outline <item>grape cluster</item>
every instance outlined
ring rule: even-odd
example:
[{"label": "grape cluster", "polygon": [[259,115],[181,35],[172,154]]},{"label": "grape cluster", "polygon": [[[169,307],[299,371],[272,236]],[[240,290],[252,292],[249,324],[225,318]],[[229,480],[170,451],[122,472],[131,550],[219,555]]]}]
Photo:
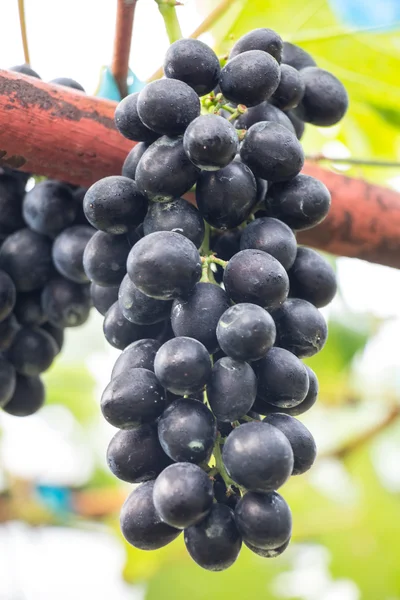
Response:
[{"label": "grape cluster", "polygon": [[[230,567],[238,556],[243,542],[260,557],[276,557],[287,548],[291,535],[291,511],[277,490],[292,476],[306,472],[317,456],[312,434],[296,417],[311,408],[317,399],[318,381],[313,371],[301,361],[323,349],[328,329],[319,308],[329,304],[336,292],[335,275],[329,263],[314,250],[297,246],[296,232],[313,227],[327,217],[331,196],[322,182],[300,173],[305,161],[300,139],[306,122],[324,126],[339,122],[347,109],[347,95],[341,83],[332,75],[316,66],[311,56],[298,47],[284,42],[272,29],[257,29],[238,40],[223,68],[214,52],[202,42],[190,38],[175,42],[168,50],[164,65],[165,77],[120,101],[115,114],[116,126],[125,137],[138,142],[126,158],[121,176],[106,177],[93,185],[83,198],[86,218],[99,231],[89,240],[84,253],[84,268],[92,283],[93,302],[105,313],[104,334],[111,345],[122,350],[100,402],[104,418],[119,430],[110,441],[107,457],[110,470],[122,480],[137,484],[121,510],[121,530],[130,544],[145,551],[160,548],[175,539],[182,531],[189,554],[201,567],[217,571]],[[195,187],[196,207],[181,197]]]},{"label": "grape cluster", "polygon": [[[57,181],[47,180],[36,183],[33,188],[25,192],[26,184],[31,175],[5,168],[0,171],[0,406],[5,412],[18,416],[31,415],[41,407],[45,398],[45,390],[40,374],[49,368],[63,346],[64,328],[82,324],[88,317],[91,304],[88,279],[83,268],[83,251],[95,230],[88,224],[82,208],[83,197],[86,190]],[[40,77],[26,64],[10,69],[32,77]],[[73,80],[63,78],[52,81],[57,84],[84,90]]]}]

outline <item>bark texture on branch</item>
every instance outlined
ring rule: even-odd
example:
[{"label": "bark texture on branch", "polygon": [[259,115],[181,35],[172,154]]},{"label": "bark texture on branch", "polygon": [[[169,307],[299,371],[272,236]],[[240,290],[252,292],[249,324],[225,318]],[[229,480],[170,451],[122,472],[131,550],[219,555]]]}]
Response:
[{"label": "bark texture on branch", "polygon": [[134,16],[136,4],[136,0],[118,0],[117,7],[116,22],[113,55],[111,70],[120,91],[121,97],[127,96],[127,79],[133,26]]},{"label": "bark texture on branch", "polygon": [[[0,164],[45,176],[87,186],[104,176],[120,173],[122,164],[133,143],[120,135],[114,127],[113,116],[116,104],[110,101],[87,96],[79,92],[53,85],[15,73],[0,70]],[[309,163],[304,167],[304,172],[320,179],[326,184],[332,195],[332,206],[329,216],[320,226],[298,235],[299,242],[339,255],[355,257],[394,267],[400,268],[400,194],[388,189],[344,176]]]}]

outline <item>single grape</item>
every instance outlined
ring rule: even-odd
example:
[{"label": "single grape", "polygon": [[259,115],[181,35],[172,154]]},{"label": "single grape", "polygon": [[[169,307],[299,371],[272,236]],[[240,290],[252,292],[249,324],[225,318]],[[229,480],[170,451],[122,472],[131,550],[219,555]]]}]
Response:
[{"label": "single grape", "polygon": [[26,228],[18,231],[10,235],[3,243],[0,250],[0,268],[7,272],[13,281],[17,291],[29,291],[40,289],[50,278],[53,272],[53,268],[51,254],[51,242],[48,238]]},{"label": "single grape", "polygon": [[282,221],[295,230],[302,230],[311,228],[322,222],[328,214],[331,202],[331,197],[329,191],[322,182],[310,176],[299,174],[292,180],[273,184],[269,187],[265,201],[265,205],[268,216],[274,217]]},{"label": "single grape", "polygon": [[145,151],[136,168],[135,179],[139,189],[151,200],[157,202],[168,202],[181,196],[192,188],[196,182],[200,171],[189,159],[184,150],[182,138],[171,138],[163,135]]},{"label": "single grape", "polygon": [[301,101],[303,97],[305,89],[305,84],[301,75],[294,67],[286,64],[281,64],[281,75],[278,87],[271,98],[271,102],[281,110],[288,110],[297,106]]},{"label": "single grape", "polygon": [[16,289],[13,281],[6,271],[0,271],[0,322],[6,318],[10,315],[14,308],[17,298]]},{"label": "single grape", "polygon": [[112,372],[111,379],[119,375],[128,369],[141,367],[154,372],[154,360],[157,352],[161,346],[160,342],[154,339],[144,339],[134,342],[127,347],[120,355],[114,365]]},{"label": "single grape", "polygon": [[266,101],[258,105],[250,108],[235,121],[235,125],[236,129],[244,129],[248,130],[253,125],[260,122],[269,121],[274,122],[285,127],[292,133],[295,134],[295,129],[290,120],[287,114],[275,106]]},{"label": "single grape", "polygon": [[264,251],[248,249],[239,252],[228,262],[224,274],[224,286],[230,298],[236,303],[252,303],[267,308],[278,306],[286,299],[289,289],[289,281],[285,270],[280,262]]},{"label": "single grape", "polygon": [[48,322],[42,324],[41,329],[47,332],[52,337],[55,342],[56,346],[56,354],[60,353],[63,346],[64,340],[64,329],[55,326]]},{"label": "single grape", "polygon": [[207,516],[211,509],[213,500],[213,489],[211,481],[203,470],[197,465],[186,462],[180,462],[167,467],[156,479],[153,492],[153,501],[157,512],[165,523],[181,530],[199,522]]},{"label": "single grape", "polygon": [[78,83],[78,82],[71,78],[64,77],[60,77],[52,80],[48,83],[59,85],[80,91],[85,93],[85,90],[82,85]]},{"label": "single grape", "polygon": [[248,218],[257,201],[257,187],[255,178],[249,167],[234,159],[228,166],[215,172],[203,171],[199,177],[196,188],[196,200],[199,211],[206,221],[212,226],[219,229],[231,229],[237,227]]},{"label": "single grape", "polygon": [[309,386],[309,382],[307,370],[304,364],[292,353],[282,348],[275,347],[270,349],[266,356],[256,363],[254,366],[258,379],[258,395],[263,401],[284,409],[293,407],[301,403],[305,398],[307,394]]},{"label": "single grape", "polygon": [[140,160],[144,153],[148,148],[149,144],[145,142],[141,142],[136,144],[128,154],[124,162],[122,169],[121,175],[135,180],[136,170],[137,166]]},{"label": "single grape", "polygon": [[40,79],[42,78],[37,74],[37,72],[32,69],[27,63],[15,66],[9,68],[9,70],[14,72],[21,73],[21,74]]},{"label": "single grape", "polygon": [[175,394],[190,394],[201,390],[206,384],[211,372],[211,361],[207,350],[201,343],[194,339],[187,337],[176,337],[163,344],[156,355],[154,366],[156,375],[162,386]]},{"label": "single grape", "polygon": [[151,203],[143,224],[144,234],[148,235],[157,231],[170,231],[181,234],[190,240],[199,249],[204,239],[205,228],[203,219],[198,209],[184,199],[179,198],[169,202],[161,203]]},{"label": "single grape", "polygon": [[339,122],[345,114],[348,108],[348,95],[346,90],[342,83],[331,73],[318,67],[309,67],[299,71],[305,87],[303,98],[295,110],[295,114],[303,121],[319,126],[331,126]]},{"label": "single grape", "polygon": [[47,236],[54,237],[67,227],[71,226],[77,214],[77,204],[71,190],[67,185],[57,181],[47,180],[38,183],[26,194],[23,203],[23,214],[26,224],[34,231]]},{"label": "single grape", "polygon": [[249,492],[242,497],[235,509],[235,520],[239,531],[242,536],[245,543],[260,549],[269,550],[274,550],[282,547],[291,538],[292,524],[292,518],[290,509],[282,496],[275,492],[267,493],[259,493]]},{"label": "single grape", "polygon": [[293,453],[289,441],[277,428],[260,421],[255,421],[242,424],[234,429],[228,436],[224,444],[222,452],[223,462],[229,475],[235,482],[251,491],[266,492],[276,490],[285,483],[292,473],[293,469]]},{"label": "single grape", "polygon": [[331,302],[335,295],[337,290],[337,285],[335,273],[330,264],[317,252],[309,248],[299,247],[297,253],[296,259],[288,273],[290,284],[290,296],[306,300],[318,308],[324,307]]},{"label": "single grape", "polygon": [[45,389],[42,380],[37,376],[27,376],[17,373],[15,390],[10,400],[3,406],[3,410],[9,414],[22,417],[29,416],[37,412],[42,406],[45,400]]},{"label": "single grape", "polygon": [[184,533],[184,539],[187,550],[194,561],[202,568],[212,571],[222,571],[230,567],[235,562],[239,555],[242,543],[241,537],[236,526],[233,512],[228,506],[221,504],[213,504],[210,512],[203,521],[186,529]]},{"label": "single grape", "polygon": [[17,332],[11,345],[7,353],[7,358],[13,365],[17,373],[28,376],[34,376],[38,375],[49,368],[53,361],[57,353],[57,345],[53,338],[45,331],[37,327],[23,327]]},{"label": "single grape", "polygon": [[14,313],[19,323],[19,324],[29,326],[41,326],[46,322],[47,318],[43,310],[41,302],[41,290],[30,292],[20,292],[18,293],[14,309]]},{"label": "single grape", "polygon": [[95,283],[92,283],[90,289],[91,298],[93,305],[100,314],[105,315],[110,307],[118,300],[119,286],[105,287],[99,285]]},{"label": "single grape", "polygon": [[273,549],[264,549],[258,548],[249,543],[244,542],[248,549],[259,556],[263,558],[275,558],[281,555],[288,547],[290,543],[291,539],[290,537],[286,542],[277,548]]},{"label": "single grape", "polygon": [[140,142],[151,143],[155,141],[159,137],[157,133],[148,128],[140,119],[137,108],[139,92],[128,95],[120,101],[116,109],[114,117],[116,127],[122,135],[128,139]]},{"label": "single grape", "polygon": [[248,363],[236,360],[229,357],[223,357],[214,364],[207,386],[207,394],[211,409],[218,420],[224,422],[232,422],[240,419],[250,410],[256,397],[257,389],[257,380],[254,372]]},{"label": "single grape", "polygon": [[197,400],[189,398],[181,398],[172,402],[166,409],[159,419],[158,424],[158,434],[161,446],[166,454],[175,462],[189,462],[197,464],[209,461],[216,438],[217,431],[214,416],[206,406]]},{"label": "single grape", "polygon": [[267,311],[258,305],[247,303],[241,303],[228,308],[223,314],[218,322],[217,331],[217,336],[220,347],[228,356],[239,361],[252,361],[261,359],[275,343],[276,331],[274,321]]},{"label": "single grape", "polygon": [[185,83],[176,79],[169,79],[167,78],[154,81],[148,84],[139,94],[137,105],[137,110],[140,118],[147,127],[161,135],[175,136],[183,134],[186,128],[200,113],[200,101],[195,91]]},{"label": "single grape", "polygon": [[313,464],[315,460],[317,452],[316,445],[313,437],[309,430],[299,421],[290,415],[278,413],[267,415],[263,420],[273,426],[278,428],[287,438],[292,448],[294,459],[294,463],[292,475],[297,475],[302,474],[309,470]]},{"label": "single grape", "polygon": [[305,123],[292,111],[290,110],[285,113],[287,117],[288,117],[294,128],[296,136],[299,140],[301,140],[303,136],[305,128]]},{"label": "single grape", "polygon": [[87,286],[79,285],[61,277],[57,277],[50,280],[48,284],[43,288],[42,297],[42,307],[50,323],[57,327],[63,328],[68,327],[75,327],[84,323],[88,318],[91,306],[89,289]]},{"label": "single grape", "polygon": [[287,64],[296,69],[299,70],[303,69],[307,67],[311,67],[316,66],[316,63],[310,54],[298,46],[289,42],[283,42],[283,48],[282,63]]},{"label": "single grape", "polygon": [[127,262],[127,268],[129,276],[135,285],[146,295],[163,300],[171,299],[189,294],[201,277],[201,261],[198,251],[192,242],[178,233],[166,231],[161,231],[149,234],[139,241],[130,251]]},{"label": "single grape", "polygon": [[11,345],[20,326],[19,325],[14,314],[12,313],[1,322],[0,323],[0,352],[7,350]]},{"label": "single grape", "polygon": [[0,408],[4,407],[11,399],[14,393],[16,386],[16,373],[15,369],[11,363],[2,355],[0,355]]},{"label": "single grape", "polygon": [[191,87],[200,96],[210,93],[218,84],[220,73],[220,66],[218,58],[212,49],[206,44],[196,39],[187,38],[179,40],[170,45],[165,56],[164,63],[164,72],[166,77],[176,79],[182,81]]},{"label": "single grape", "polygon": [[295,260],[297,251],[297,243],[296,238],[291,229],[284,223],[276,219],[266,217],[262,218],[258,218],[247,225],[242,233],[240,241],[240,250],[251,249],[261,250],[269,254],[279,261],[286,270],[290,269]]},{"label": "single grape", "polygon": [[210,114],[199,116],[189,124],[184,134],[183,141],[184,150],[191,161],[199,168],[208,171],[215,171],[227,166],[234,158],[239,149],[239,142],[237,132],[235,128],[229,121],[218,115]]},{"label": "single grape", "polygon": [[143,194],[139,191],[135,181],[123,176],[110,176],[99,180],[90,187],[85,196],[84,201],[84,211],[87,219],[92,226],[107,233],[119,235],[127,232],[142,222],[147,210],[147,201]]},{"label": "single grape", "polygon": [[127,235],[115,235],[101,231],[97,231],[88,242],[84,251],[83,258],[83,266],[87,277],[96,284],[107,287],[113,287],[119,285],[126,273],[126,262],[131,247]]},{"label": "single grape", "polygon": [[250,167],[256,177],[260,177],[272,182],[286,181],[296,176],[301,170],[304,164],[304,153],[301,145],[293,133],[292,133],[285,127],[277,123],[271,122],[259,122],[251,126],[241,146],[240,154],[242,161]]},{"label": "single grape", "polygon": [[323,347],[327,339],[327,326],[324,318],[320,311],[313,305],[305,300],[292,298],[287,300],[281,307],[273,310],[272,315],[275,322],[277,333],[276,345],[280,347],[288,350],[300,358],[310,357],[319,352]]},{"label": "single grape", "polygon": [[[240,245],[241,229],[234,229],[236,230],[220,231],[214,230],[215,235],[211,237],[210,248],[217,256],[219,258],[226,261],[233,257],[240,249]],[[214,278],[217,283],[221,283],[223,279],[223,275],[224,269],[220,266],[213,263],[213,270]]]},{"label": "single grape", "polygon": [[18,230],[24,227],[24,221],[22,215],[22,204],[24,192],[24,188],[12,173],[3,173],[0,169],[0,237],[5,237]]},{"label": "single grape", "polygon": [[161,520],[154,507],[153,498],[154,481],[148,481],[135,488],[128,497],[123,505],[120,515],[120,524],[122,533],[127,541],[133,546],[142,550],[155,550],[163,547],[172,542],[180,534],[180,530],[174,528],[168,525]]},{"label": "single grape", "polygon": [[236,42],[231,51],[229,57],[231,59],[241,53],[252,50],[258,50],[263,51],[271,55],[279,64],[282,60],[283,42],[280,36],[273,30],[266,28],[257,28],[245,34]]},{"label": "single grape", "polygon": [[110,307],[105,316],[103,324],[103,329],[104,335],[109,344],[123,351],[127,346],[136,341],[146,338],[155,338],[161,334],[164,323],[158,323],[150,325],[142,325],[130,322],[123,316],[118,300]]},{"label": "single grape", "polygon": [[132,429],[151,422],[161,415],[165,407],[164,391],[153,372],[143,368],[131,368],[113,378],[104,391],[101,400],[101,408],[103,415],[108,422],[120,429]]},{"label": "single grape", "polygon": [[282,412],[289,415],[293,416],[297,416],[302,414],[309,410],[315,403],[317,399],[318,395],[319,387],[318,380],[313,370],[307,365],[305,365],[308,373],[309,379],[309,389],[307,394],[303,401],[295,406],[290,408],[285,408],[281,409],[277,407],[272,405],[268,405],[268,409],[266,414],[273,412]]},{"label": "single grape", "polygon": [[179,298],[173,301],[171,316],[171,324],[175,335],[193,338],[202,343],[207,349],[209,353],[214,353],[219,348],[216,332],[216,327],[221,316],[229,307],[229,299],[225,291],[220,287],[214,284],[199,281],[196,285],[191,295],[186,298]]},{"label": "single grape", "polygon": [[161,322],[169,318],[172,306],[172,301],[162,300],[149,297],[139,290],[126,274],[120,286],[118,300],[121,311],[124,316],[128,321],[141,325],[147,325]]},{"label": "single grape", "polygon": [[111,440],[107,450],[107,463],[110,469],[115,476],[124,481],[131,483],[138,483],[149,480],[155,479],[160,472],[172,462],[164,452],[160,444],[157,433],[157,426],[154,424],[144,424],[135,429],[117,431]]},{"label": "single grape", "polygon": [[230,60],[221,71],[220,78],[220,88],[225,98],[233,102],[247,106],[254,106],[266,100],[274,93],[278,86],[280,77],[279,65],[275,59],[269,54],[260,50],[250,50],[239,54]]},{"label": "single grape", "polygon": [[86,225],[75,225],[65,229],[58,235],[54,241],[52,249],[52,254],[53,262],[58,272],[66,278],[76,283],[87,283],[89,280],[84,270],[83,259],[85,248],[95,232],[93,228]]}]

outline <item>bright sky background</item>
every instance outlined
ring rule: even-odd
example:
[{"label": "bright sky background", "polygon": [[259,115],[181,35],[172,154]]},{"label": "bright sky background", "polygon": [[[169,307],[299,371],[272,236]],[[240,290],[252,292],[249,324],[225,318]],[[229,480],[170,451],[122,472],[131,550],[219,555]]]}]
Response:
[{"label": "bright sky background", "polygon": [[[21,525],[0,528],[0,557],[8,556],[8,560],[0,559],[0,599],[49,600],[55,598],[94,598],[101,600],[133,598],[120,581],[119,576],[122,558],[112,540],[101,534],[90,536],[76,532],[51,531],[33,534]],[[62,76],[72,77],[81,83],[88,93],[93,93],[97,86],[101,66],[111,63],[116,1],[110,0],[25,0],[27,24],[32,67],[46,80]],[[91,468],[90,456],[85,451],[85,434],[63,413],[55,407],[49,407],[38,415],[22,421],[3,414],[0,419],[4,434],[3,456],[7,465],[22,476],[54,479],[63,482],[85,480]],[[394,381],[400,370],[398,343],[400,336],[400,272],[355,260],[339,259],[338,272],[346,305],[355,315],[370,312],[380,317],[392,318],[368,349],[362,361],[363,372],[367,381],[378,383],[390,373]],[[168,42],[156,4],[151,0],[140,0],[137,5],[131,58],[131,67],[140,79],[145,79],[161,65]],[[0,69],[24,62],[19,27],[17,0],[0,0]],[[106,383],[116,352],[109,349],[93,357],[90,362],[91,371],[102,376],[99,380],[99,391]],[[187,0],[185,8],[178,10],[184,35],[188,35],[203,20],[193,0]],[[68,333],[69,344],[66,353],[75,351],[86,334],[81,330]],[[101,331],[101,319],[94,314],[86,332]],[[356,600],[357,594],[343,592],[328,597],[344,600]],[[31,566],[19,575],[12,571],[16,564]],[[106,434],[100,445],[103,453],[110,431],[105,427]],[[343,310],[343,304],[337,300],[331,310]],[[43,556],[42,571],[35,557]],[[27,459],[27,446],[33,448]],[[337,484],[338,479],[332,476],[332,481]],[[313,561],[313,576],[315,580],[315,566]]]}]

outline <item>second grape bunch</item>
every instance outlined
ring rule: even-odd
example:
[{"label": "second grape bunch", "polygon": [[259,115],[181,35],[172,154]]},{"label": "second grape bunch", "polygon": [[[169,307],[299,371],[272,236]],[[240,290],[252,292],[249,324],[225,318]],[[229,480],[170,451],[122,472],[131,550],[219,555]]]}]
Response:
[{"label": "second grape bunch", "polygon": [[[336,124],[347,110],[347,95],[341,83],[331,74],[317,67],[311,56],[298,47],[283,41],[277,33],[264,28],[251,31],[236,42],[223,69],[213,50],[200,41],[189,39],[173,43],[164,61],[165,78],[148,84],[140,93],[127,96],[116,108],[115,123],[126,138],[137,141],[125,162],[121,176],[107,177],[94,184],[85,195],[84,210],[89,223],[99,230],[88,242],[84,255],[84,267],[91,280],[93,300],[104,314],[104,335],[111,345],[122,350],[100,404],[105,419],[118,429],[110,443],[107,456],[110,469],[118,478],[136,485],[121,510],[121,532],[134,547],[151,551],[172,542],[182,531],[189,555],[203,568],[216,571],[230,567],[238,557],[242,543],[263,558],[281,555],[290,542],[292,527],[291,511],[278,490],[291,476],[305,473],[315,461],[316,449],[312,435],[296,417],[313,407],[318,395],[317,375],[301,361],[323,349],[328,329],[320,311],[336,294],[336,280],[331,266],[314,250],[297,246],[296,232],[319,224],[329,212],[330,194],[322,182],[300,173],[305,159],[300,141],[305,122],[321,126]],[[195,187],[196,207],[181,197]]]}]

